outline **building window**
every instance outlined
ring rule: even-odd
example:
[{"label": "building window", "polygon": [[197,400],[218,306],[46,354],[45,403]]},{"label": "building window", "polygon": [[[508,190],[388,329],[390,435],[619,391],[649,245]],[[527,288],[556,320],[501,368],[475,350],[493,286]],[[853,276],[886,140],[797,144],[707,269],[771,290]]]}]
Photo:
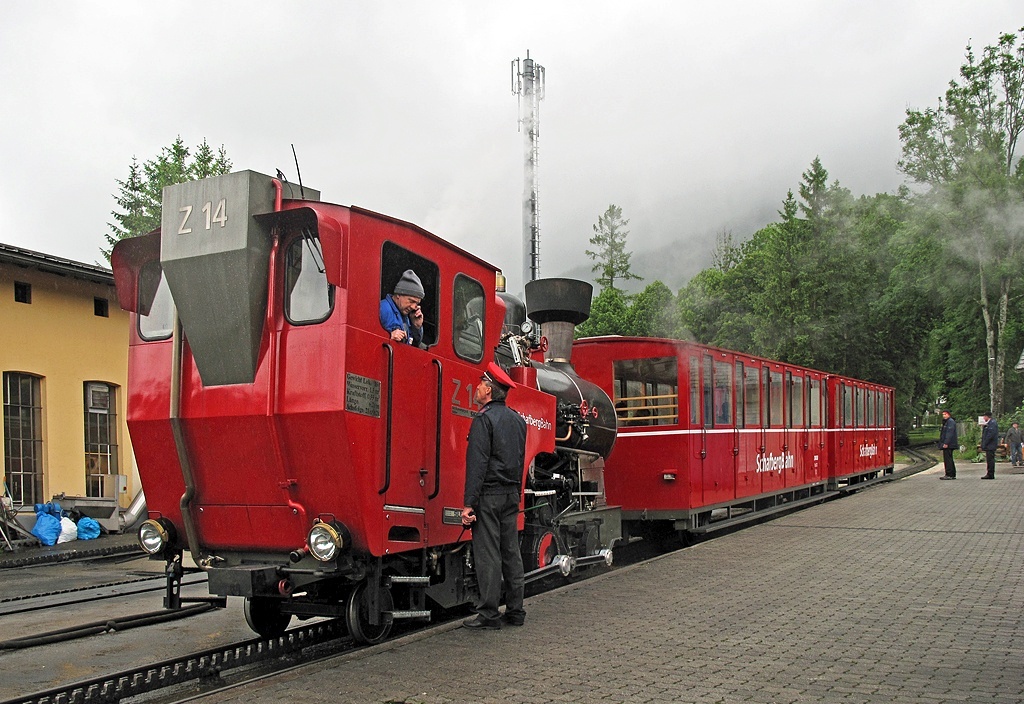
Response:
[{"label": "building window", "polygon": [[43,502],[42,423],[40,385],[40,377],[14,372],[3,372],[4,450],[5,484],[16,506]]},{"label": "building window", "polygon": [[109,309],[108,300],[104,298],[94,297],[94,315],[98,317],[109,317]]},{"label": "building window", "polygon": [[31,302],[31,284],[22,282],[14,281],[14,294],[15,302],[30,304]]},{"label": "building window", "polygon": [[102,382],[87,382],[85,386],[85,452],[86,496],[91,497],[116,497],[116,484],[112,478],[118,474],[117,456],[116,413],[116,387]]}]

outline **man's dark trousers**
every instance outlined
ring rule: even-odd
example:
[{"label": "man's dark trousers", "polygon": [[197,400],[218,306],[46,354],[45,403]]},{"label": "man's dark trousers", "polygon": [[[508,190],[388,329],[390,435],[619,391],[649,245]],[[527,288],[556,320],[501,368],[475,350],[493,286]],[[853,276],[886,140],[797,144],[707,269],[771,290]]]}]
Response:
[{"label": "man's dark trousers", "polygon": [[987,477],[994,477],[995,469],[995,450],[985,450],[986,459]]},{"label": "man's dark trousers", "polygon": [[953,458],[953,448],[943,448],[943,457],[945,472],[945,476],[956,477],[956,470]]},{"label": "man's dark trousers", "polygon": [[484,494],[480,496],[479,507],[475,509],[477,519],[473,526],[473,550],[480,596],[477,612],[482,619],[489,621],[498,621],[500,614],[498,607],[501,599],[502,577],[505,581],[507,614],[513,616],[523,614],[524,572],[518,541],[517,518],[519,507],[519,492],[514,490],[504,494]]}]

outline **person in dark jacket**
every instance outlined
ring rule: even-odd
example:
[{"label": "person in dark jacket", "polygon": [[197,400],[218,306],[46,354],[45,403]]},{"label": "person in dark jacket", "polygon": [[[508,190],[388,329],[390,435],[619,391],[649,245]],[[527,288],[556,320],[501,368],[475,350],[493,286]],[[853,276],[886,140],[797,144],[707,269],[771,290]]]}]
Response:
[{"label": "person in dark jacket", "polygon": [[999,431],[997,422],[992,416],[991,412],[987,412],[982,416],[985,423],[982,431],[981,444],[981,449],[985,452],[987,472],[981,479],[995,479],[995,453],[998,447]]},{"label": "person in dark jacket", "polygon": [[1021,447],[1024,442],[1024,437],[1017,421],[1014,421],[1010,430],[1007,431],[1004,439],[1010,450],[1012,467],[1023,466]]},{"label": "person in dark jacket", "polygon": [[[524,571],[519,547],[517,520],[523,481],[526,434],[526,423],[518,413],[505,405],[505,396],[515,385],[501,367],[491,361],[475,391],[475,401],[484,406],[472,422],[468,438],[464,506],[461,514],[463,525],[473,527],[472,545],[480,599],[476,606],[477,616],[463,622],[464,627],[474,629],[498,629],[503,619],[509,625],[522,626],[525,620],[523,605]],[[504,580],[506,594],[506,612],[502,618],[498,610]]]},{"label": "person in dark jacket", "polygon": [[948,410],[943,410],[942,414],[944,421],[940,432],[939,445],[942,448],[945,473],[940,479],[951,480],[956,478],[956,469],[953,457],[953,453],[959,446],[956,422],[952,417]]}]

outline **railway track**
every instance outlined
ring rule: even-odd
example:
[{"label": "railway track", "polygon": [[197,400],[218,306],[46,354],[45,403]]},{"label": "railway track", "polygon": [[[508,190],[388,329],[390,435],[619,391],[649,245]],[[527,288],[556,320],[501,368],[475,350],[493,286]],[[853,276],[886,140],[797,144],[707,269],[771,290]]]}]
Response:
[{"label": "railway track", "polygon": [[[153,577],[139,577],[135,579],[114,581],[96,585],[58,590],[36,594],[8,597],[0,600],[0,616],[18,614],[32,611],[86,603],[106,599],[157,591],[166,590],[166,578],[162,575]],[[207,582],[206,573],[197,572],[185,575],[182,580],[183,586]]]},{"label": "railway track", "polygon": [[169,696],[160,701],[169,701],[234,685],[239,681],[266,676],[266,667],[271,666],[274,673],[294,664],[294,658],[301,656],[302,665],[352,650],[356,647],[345,632],[344,624],[338,620],[329,620],[290,630],[280,637],[269,639],[254,639],[201,651],[7,700],[1,704],[78,704],[107,703],[168,689]]}]

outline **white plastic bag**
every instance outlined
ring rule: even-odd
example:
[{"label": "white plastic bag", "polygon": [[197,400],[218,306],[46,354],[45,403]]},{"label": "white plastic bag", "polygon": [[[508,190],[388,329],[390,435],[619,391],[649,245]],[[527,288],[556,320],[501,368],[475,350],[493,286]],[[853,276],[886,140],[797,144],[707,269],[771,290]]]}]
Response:
[{"label": "white plastic bag", "polygon": [[78,528],[74,521],[67,517],[63,517],[60,519],[61,529],[57,542],[59,544],[77,540],[78,536]]}]

